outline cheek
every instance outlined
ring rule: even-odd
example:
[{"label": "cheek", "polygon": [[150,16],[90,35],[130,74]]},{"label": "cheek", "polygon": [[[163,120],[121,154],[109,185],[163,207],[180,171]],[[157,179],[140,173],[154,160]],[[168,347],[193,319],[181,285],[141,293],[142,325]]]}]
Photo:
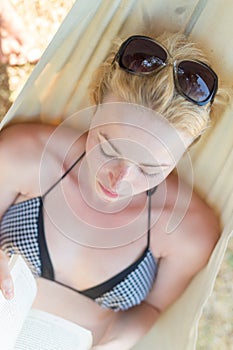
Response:
[{"label": "cheek", "polygon": [[95,136],[94,131],[92,131],[90,130],[87,137],[86,144],[86,153],[87,155],[96,147],[97,143],[95,139]]},{"label": "cheek", "polygon": [[94,178],[97,179],[106,181],[108,177],[109,171],[115,167],[112,164],[112,160],[106,159],[102,153],[101,152],[98,145],[94,145],[94,147],[90,149],[87,149],[86,160],[90,175]]},{"label": "cheek", "polygon": [[89,168],[93,170],[99,168],[101,161],[101,155],[99,150],[98,143],[95,139],[94,135],[91,135],[94,133],[89,132],[90,134],[88,137],[86,144],[86,161],[88,165]]},{"label": "cheek", "polygon": [[88,152],[86,156],[86,160],[88,167],[92,174],[96,176],[99,171],[102,167],[101,164],[101,160],[97,151],[94,150],[96,149],[94,149],[89,152]]}]

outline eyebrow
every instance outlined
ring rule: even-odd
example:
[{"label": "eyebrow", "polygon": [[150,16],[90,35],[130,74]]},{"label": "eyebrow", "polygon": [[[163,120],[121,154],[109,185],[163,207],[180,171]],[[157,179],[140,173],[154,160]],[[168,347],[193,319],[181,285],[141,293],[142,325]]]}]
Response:
[{"label": "eyebrow", "polygon": [[[121,155],[121,151],[120,153],[119,151],[111,141],[105,133],[101,132],[99,132],[99,136],[100,135],[105,138],[106,142],[108,142],[110,144],[114,151],[120,155]],[[166,164],[154,164],[140,163],[140,166],[145,167],[158,168],[163,167],[167,167],[170,165]]]}]

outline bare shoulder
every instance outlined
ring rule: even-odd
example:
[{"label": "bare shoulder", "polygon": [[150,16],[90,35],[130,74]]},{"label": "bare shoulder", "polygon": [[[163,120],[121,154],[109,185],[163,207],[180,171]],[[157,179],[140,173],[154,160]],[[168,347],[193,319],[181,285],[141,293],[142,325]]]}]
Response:
[{"label": "bare shoulder", "polygon": [[[7,127],[0,132],[0,167],[5,169],[0,175],[0,185],[3,186],[6,182],[20,193],[37,192],[35,183],[38,176],[42,157],[46,152],[47,169],[52,176],[53,164],[61,160],[64,161],[64,155],[73,145],[78,138],[77,134],[77,130],[67,126],[62,128],[46,124],[24,123],[22,124],[17,124]],[[31,187],[28,185],[32,183],[32,179],[35,180]]]},{"label": "bare shoulder", "polygon": [[[165,215],[166,220],[170,220],[171,216],[178,217],[177,223],[179,222],[172,232],[168,234],[164,231],[163,235],[167,238],[164,239],[164,251],[166,256],[182,256],[187,262],[192,263],[193,269],[197,271],[203,267],[207,262],[219,238],[221,230],[219,220],[213,208],[210,207],[195,191],[191,190],[183,191],[184,192],[177,204],[178,192],[179,191],[177,178],[175,175],[171,175],[167,182],[167,191],[168,195],[167,202],[165,205],[168,208]],[[184,184],[183,184],[183,186],[189,186]]]},{"label": "bare shoulder", "polygon": [[20,160],[21,164],[23,159],[30,157],[34,159],[37,154],[41,157],[41,152],[43,152],[45,147],[50,151],[52,151],[53,147],[59,152],[59,145],[69,144],[74,142],[74,138],[78,140],[78,131],[73,128],[66,126],[56,126],[47,124],[31,123],[25,123],[21,124],[17,124],[7,127],[0,132],[0,156],[5,158],[6,161],[10,162]]},{"label": "bare shoulder", "polygon": [[[38,145],[41,143],[43,138],[47,136],[48,137],[52,132],[54,127],[49,125],[41,124],[36,124],[26,123],[24,124],[15,124],[5,128],[1,131],[0,136],[0,146],[1,156],[6,155],[6,158],[13,157],[17,155],[17,149],[21,156],[26,155],[37,149]],[[29,149],[31,152],[28,152]]]},{"label": "bare shoulder", "polygon": [[187,251],[189,255],[190,253],[189,259],[192,259],[196,261],[196,267],[198,271],[201,268],[206,265],[215,246],[220,236],[220,223],[218,218],[213,209],[209,206],[195,193],[194,193],[188,210],[185,216],[183,221],[178,229],[183,242],[183,246]]},{"label": "bare shoulder", "polygon": [[29,177],[34,175],[33,172],[41,156],[42,148],[42,135],[51,132],[51,128],[47,128],[46,126],[41,126],[34,124],[28,124],[16,124],[3,129],[0,134],[0,168],[5,170],[0,173],[0,184],[1,188],[9,187],[8,190],[20,193],[23,187],[23,183],[28,181]]},{"label": "bare shoulder", "polygon": [[[159,258],[159,265],[157,277],[153,288],[146,301],[160,311],[164,310],[180,296],[187,287],[191,280],[201,269],[205,267],[219,238],[220,229],[218,219],[214,212],[195,192],[191,191],[191,197],[189,190],[184,190],[177,202],[179,188],[177,178],[172,175],[166,180],[167,196],[163,212],[159,219],[152,229],[151,244],[151,248],[156,256]],[[179,219],[175,223],[173,230],[168,233],[166,229],[169,221],[172,216]],[[160,200],[161,190],[159,185],[157,192],[157,199],[155,195],[153,201],[153,208],[156,208],[156,201]],[[159,244],[159,251],[157,250]]]}]

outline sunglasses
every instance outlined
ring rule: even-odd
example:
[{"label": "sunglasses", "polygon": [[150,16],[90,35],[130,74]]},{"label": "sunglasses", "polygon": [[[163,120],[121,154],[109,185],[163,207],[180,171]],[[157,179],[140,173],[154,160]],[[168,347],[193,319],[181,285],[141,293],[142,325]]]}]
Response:
[{"label": "sunglasses", "polygon": [[218,88],[218,78],[216,74],[209,66],[202,62],[197,60],[177,60],[173,61],[171,56],[167,50],[159,43],[149,37],[138,35],[129,37],[125,42],[124,40],[112,63],[117,62],[122,69],[129,73],[141,76],[148,75],[157,72],[166,66],[173,64],[174,85],[178,93],[188,100],[200,106],[204,105],[208,103],[212,103]]}]

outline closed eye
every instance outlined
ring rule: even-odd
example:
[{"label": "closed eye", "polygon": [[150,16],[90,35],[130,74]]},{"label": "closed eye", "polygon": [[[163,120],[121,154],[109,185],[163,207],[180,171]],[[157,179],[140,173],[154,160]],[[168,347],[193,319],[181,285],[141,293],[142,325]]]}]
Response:
[{"label": "closed eye", "polygon": [[119,157],[119,153],[118,152],[106,138],[103,134],[99,133],[98,136],[98,137],[100,144],[100,149],[103,155],[107,157],[112,158]]},{"label": "closed eye", "polygon": [[[100,149],[102,154],[106,157],[110,158],[114,158],[118,157],[122,158],[121,154],[117,149],[114,144],[112,144],[110,140],[108,140],[107,136],[99,132],[98,136]],[[157,164],[153,165],[149,164],[143,164],[143,163],[138,165],[139,170],[146,176],[154,176],[158,175],[161,171],[168,167],[170,165],[164,164]]]},{"label": "closed eye", "polygon": [[159,174],[158,170],[156,171],[155,167],[144,167],[140,166],[139,168],[142,173],[147,176],[155,176]]},{"label": "closed eye", "polygon": [[162,172],[164,170],[170,166],[167,164],[153,165],[145,164],[141,164],[140,167],[141,172],[146,175],[149,176],[155,176]]}]

